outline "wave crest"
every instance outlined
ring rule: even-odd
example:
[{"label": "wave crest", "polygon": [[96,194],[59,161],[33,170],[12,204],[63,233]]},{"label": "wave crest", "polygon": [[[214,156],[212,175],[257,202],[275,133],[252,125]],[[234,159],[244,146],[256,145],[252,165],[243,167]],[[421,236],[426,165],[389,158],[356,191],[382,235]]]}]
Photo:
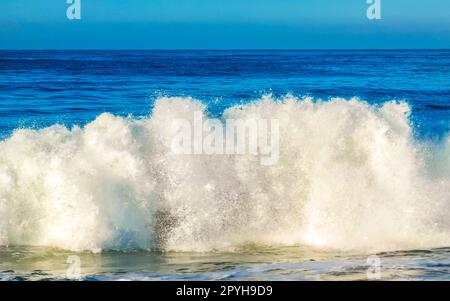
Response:
[{"label": "wave crest", "polygon": [[448,159],[450,145],[441,150],[439,178],[434,175],[422,145],[413,139],[407,103],[386,102],[383,106],[371,106],[357,99],[346,100],[337,98],[322,102],[307,98],[299,99],[289,95],[279,101],[268,95],[252,103],[227,109],[222,118],[277,118],[280,123],[280,157],[277,166],[261,166],[255,157],[248,155],[179,155],[170,152],[170,142],[174,134],[171,121],[178,118],[192,119],[194,111],[202,111],[207,116],[205,104],[190,98],[159,98],[150,117],[143,119],[120,118],[106,113],[84,127],[68,128],[58,125],[39,130],[19,129],[8,139],[0,142],[0,245],[25,245],[48,246],[81,251],[148,249],[189,251],[231,250],[239,245],[251,242],[281,245],[305,244],[326,249],[374,251],[446,246],[450,245],[450,226],[447,216],[450,203],[450,167]]}]

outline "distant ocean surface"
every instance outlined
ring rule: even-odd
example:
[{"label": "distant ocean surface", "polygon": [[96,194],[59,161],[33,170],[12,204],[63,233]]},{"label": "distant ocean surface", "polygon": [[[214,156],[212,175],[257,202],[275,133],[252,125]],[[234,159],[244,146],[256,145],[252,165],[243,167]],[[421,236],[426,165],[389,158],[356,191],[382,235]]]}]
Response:
[{"label": "distant ocean surface", "polygon": [[82,125],[95,119],[100,113],[107,112],[122,116],[147,116],[155,100],[161,96],[180,96],[196,98],[207,104],[211,113],[218,114],[228,107],[258,99],[265,94],[272,93],[276,98],[291,93],[297,96],[310,96],[326,100],[332,97],[358,97],[370,103],[375,104],[391,100],[406,100],[412,106],[416,129],[426,136],[436,136],[448,132],[450,125],[450,50],[416,51],[340,51],[0,51],[0,134],[4,137],[11,134],[14,129],[22,127],[35,127],[39,128],[57,123],[70,126],[74,124]]},{"label": "distant ocean surface", "polygon": [[[382,279],[450,279],[450,69],[450,50],[386,50],[268,51],[0,51],[0,279],[9,280],[65,279],[68,255],[80,255],[82,280],[171,280],[175,279],[324,280],[366,279],[371,262],[368,255],[378,255]],[[204,117],[231,118],[255,117],[280,119],[280,163],[271,167],[262,167],[250,156],[174,156],[167,149],[173,118],[189,118],[197,110],[203,111]]]}]

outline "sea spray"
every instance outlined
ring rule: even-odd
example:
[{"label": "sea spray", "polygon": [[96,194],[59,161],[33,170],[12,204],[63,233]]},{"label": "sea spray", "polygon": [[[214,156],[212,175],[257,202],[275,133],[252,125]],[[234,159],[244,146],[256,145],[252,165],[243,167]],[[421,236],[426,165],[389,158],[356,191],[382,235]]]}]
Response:
[{"label": "sea spray", "polygon": [[[207,119],[205,104],[190,98],[159,98],[150,117],[138,120],[118,117],[105,113],[83,127],[68,128],[58,125],[39,130],[19,129],[9,138],[0,143],[0,244],[48,246],[80,251],[154,249],[186,251],[232,250],[240,245],[253,242],[278,245],[305,244],[324,249],[353,250],[364,252],[446,246],[450,245],[450,227],[447,216],[450,208],[450,189],[448,157],[441,155],[443,161],[437,177],[427,163],[420,141],[414,141],[407,103],[388,102],[381,106],[372,106],[358,99],[334,99],[324,102],[308,98],[298,99],[289,95],[278,101],[268,96],[252,103],[227,109],[222,116],[223,120],[254,118],[279,120],[280,152],[277,164],[263,167],[254,155],[200,155],[178,154],[171,152],[171,143],[176,132],[170,125],[174,119],[192,120],[195,112],[202,112]],[[438,151],[448,154],[448,148]]]}]

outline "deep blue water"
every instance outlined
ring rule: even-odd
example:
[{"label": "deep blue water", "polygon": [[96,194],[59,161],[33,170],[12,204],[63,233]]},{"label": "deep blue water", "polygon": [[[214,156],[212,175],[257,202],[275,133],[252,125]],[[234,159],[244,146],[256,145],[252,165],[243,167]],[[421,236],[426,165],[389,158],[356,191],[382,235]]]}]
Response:
[{"label": "deep blue water", "polygon": [[[412,119],[416,133],[422,139],[447,137],[450,129],[450,50],[429,51],[0,51],[0,139],[7,138],[15,129],[26,127],[39,128],[58,123],[67,125],[86,124],[105,111],[119,115],[147,116],[151,111],[152,105],[159,96],[190,96],[203,101],[213,115],[219,115],[227,107],[257,99],[268,92],[280,99],[289,92],[299,97],[312,96],[318,99],[358,97],[374,105],[391,100],[408,101],[412,108]],[[236,252],[189,253],[179,252],[104,252],[100,254],[78,253],[82,263],[82,279],[87,280],[239,280],[367,280],[367,259],[365,255],[329,252],[301,246],[265,246],[251,245]],[[89,161],[78,168],[71,160],[48,173],[35,171],[43,164],[39,155],[16,168],[15,163],[28,157],[26,150],[20,150],[21,156],[10,156],[15,150],[8,145],[8,158],[0,169],[0,184],[9,189],[0,190],[0,205],[11,210],[6,212],[7,238],[16,236],[12,224],[28,230],[27,219],[49,221],[56,215],[47,213],[55,206],[53,202],[60,201],[57,208],[72,208],[73,192],[79,189],[81,197],[89,195],[99,207],[101,220],[110,223],[118,233],[133,233],[122,227],[122,219],[144,217],[146,223],[154,217],[129,214],[125,209],[142,197],[135,195],[133,183],[117,175],[113,167],[90,176],[85,171],[98,166]],[[0,280],[44,280],[65,279],[70,252],[49,247],[17,246],[0,246]],[[449,248],[380,253],[383,280],[450,280]],[[430,194],[445,197],[448,186],[446,158],[439,157],[436,164],[444,166],[442,176],[426,192],[443,187],[443,193]],[[378,196],[357,195],[361,202],[356,205],[368,208]],[[397,210],[396,203],[373,209]],[[435,200],[438,208],[449,209],[444,200]],[[206,187],[202,181],[192,181],[194,189]],[[20,232],[32,239],[38,232]],[[424,203],[431,208],[436,205],[425,198]],[[269,186],[273,183],[264,178],[261,185]],[[97,194],[96,185],[105,190],[104,194]],[[37,178],[46,177],[50,181],[41,183]],[[361,192],[359,186],[349,194]],[[389,168],[410,169],[400,165]],[[292,204],[280,202],[279,208]],[[198,196],[186,195],[186,201]],[[83,183],[99,180],[85,187]],[[56,152],[61,158],[66,152]],[[395,216],[388,212],[386,219]],[[117,184],[118,190],[109,189]],[[420,239],[412,235],[411,241]],[[61,181],[51,182],[55,177]],[[396,179],[387,178],[386,183]],[[35,147],[40,151],[46,147]]]},{"label": "deep blue water", "polygon": [[289,93],[299,96],[310,95],[318,98],[343,97],[348,98],[356,96],[371,103],[380,103],[390,100],[407,100],[413,109],[412,117],[417,134],[429,138],[438,138],[450,130],[450,50],[392,51],[340,51],[0,51],[0,137],[5,138],[16,128],[29,127],[43,127],[58,123],[68,125],[87,123],[103,112],[110,112],[119,115],[148,115],[152,104],[158,96],[191,96],[206,102],[211,113],[217,115],[226,107],[259,98],[266,93],[271,93],[277,98]]}]

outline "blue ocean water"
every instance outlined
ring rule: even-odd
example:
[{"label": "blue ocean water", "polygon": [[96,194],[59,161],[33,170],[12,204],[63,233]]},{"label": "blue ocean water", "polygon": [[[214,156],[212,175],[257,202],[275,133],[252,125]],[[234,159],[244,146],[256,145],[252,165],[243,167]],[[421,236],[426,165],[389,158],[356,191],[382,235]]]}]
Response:
[{"label": "blue ocean water", "polygon": [[147,116],[155,100],[160,96],[191,96],[207,104],[211,114],[219,114],[227,107],[260,98],[264,94],[271,93],[276,97],[281,97],[289,93],[302,97],[307,95],[326,100],[332,97],[350,98],[356,96],[370,103],[382,103],[389,100],[406,100],[412,108],[412,120],[419,135],[435,139],[448,132],[450,125],[450,50],[387,50],[271,51],[0,51],[0,137],[7,137],[16,128],[40,128],[57,123],[69,126],[75,124],[84,125],[104,111],[119,115]]},{"label": "blue ocean water", "polygon": [[[267,51],[0,51],[0,280],[46,280],[67,278],[68,258],[73,255],[80,256],[82,280],[171,280],[176,279],[215,280],[365,280],[370,266],[366,257],[374,252],[381,261],[381,280],[449,280],[449,274],[450,142],[450,50]],[[227,161],[223,157],[175,158],[159,148],[157,137],[166,133],[164,126],[147,118],[141,123],[100,114],[107,112],[117,116],[148,117],[160,96],[192,97],[206,104],[210,115],[219,116],[228,107],[257,100],[268,93],[275,102],[291,93],[297,100],[310,95],[315,101],[355,97],[376,106],[392,100],[409,103],[415,138],[411,139],[404,123],[403,106],[386,106],[381,112],[358,102],[336,102],[331,107],[287,104],[279,108],[276,117],[288,120],[296,134],[285,135],[279,165],[265,169],[250,160]],[[88,130],[53,127],[46,131],[15,131],[22,128],[40,129],[57,124],[83,126],[90,123]],[[157,121],[168,122],[172,116],[160,110]],[[169,107],[181,115],[184,108],[176,103]]]}]

